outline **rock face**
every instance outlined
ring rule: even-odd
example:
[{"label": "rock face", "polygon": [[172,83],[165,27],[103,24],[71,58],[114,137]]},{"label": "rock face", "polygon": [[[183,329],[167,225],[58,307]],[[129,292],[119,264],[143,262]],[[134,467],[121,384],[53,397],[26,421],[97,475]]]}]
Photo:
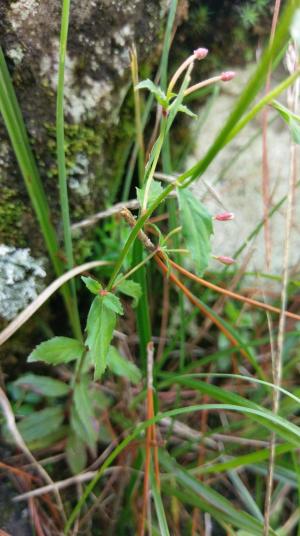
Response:
[{"label": "rock face", "polygon": [[[66,154],[71,206],[71,217],[74,222],[98,210],[117,192],[128,143],[128,135],[133,130],[133,115],[126,121],[120,119],[120,109],[129,86],[130,78],[130,48],[135,42],[140,63],[154,57],[158,49],[161,26],[166,2],[158,0],[71,0],[70,26],[65,74],[65,116]],[[3,0],[0,4],[0,28],[1,42],[41,173],[54,221],[60,234],[57,182],[55,135],[55,95],[57,79],[61,0]],[[0,119],[0,243],[7,248],[30,248],[30,255],[37,260],[38,267],[45,251],[43,242],[1,118]]]},{"label": "rock face", "polygon": [[[202,198],[212,215],[226,210],[235,213],[235,220],[227,222],[215,222],[215,232],[213,250],[214,255],[234,256],[235,251],[245,242],[250,234],[263,219],[262,184],[262,155],[261,116],[257,116],[252,122],[248,124],[234,140],[220,152],[201,179],[193,186],[198,196]],[[218,134],[250,76],[254,67],[250,65],[242,69],[238,69],[236,78],[226,86],[221,86],[221,93],[214,101],[203,125],[188,165],[193,164],[203,156]],[[268,129],[269,162],[272,199],[272,208],[288,193],[290,152],[290,134],[287,126],[275,111],[270,110],[269,119],[271,123]],[[286,201],[271,218],[272,254],[270,272],[282,274],[285,237]],[[261,272],[265,272],[265,257],[264,234],[262,229],[256,237],[250,241],[238,261],[239,265],[249,250],[254,249],[248,265],[248,269]],[[296,201],[290,253],[290,266],[299,271],[300,253],[299,215],[300,199],[299,187],[296,191]],[[277,84],[288,73],[280,72],[273,75],[273,83]],[[212,194],[207,188],[207,183],[215,190],[220,202]],[[219,264],[212,260],[211,268],[215,270]],[[282,103],[286,106],[286,95],[281,96]],[[270,283],[264,280],[263,284]]]}]

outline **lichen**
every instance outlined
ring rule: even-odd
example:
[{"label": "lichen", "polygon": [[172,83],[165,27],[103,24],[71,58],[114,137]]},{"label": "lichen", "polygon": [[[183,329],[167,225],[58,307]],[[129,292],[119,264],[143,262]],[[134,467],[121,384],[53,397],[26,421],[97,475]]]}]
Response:
[{"label": "lichen", "polygon": [[28,18],[32,16],[36,13],[39,6],[39,0],[20,0],[13,3],[11,7],[10,19],[12,26],[15,30],[19,28]]},{"label": "lichen", "polygon": [[13,61],[15,65],[19,65],[21,63],[24,56],[24,53],[22,47],[18,44],[17,44],[6,51],[7,55],[7,56]]},{"label": "lichen", "polygon": [[30,254],[30,248],[25,249],[12,247],[0,243],[0,316],[6,320],[10,320],[15,317],[18,312],[25,307],[36,298],[42,284],[41,279],[45,277],[46,273],[43,267],[43,261],[40,259],[34,259]]},{"label": "lichen", "polygon": [[[107,112],[111,112],[111,96],[113,85],[110,80],[95,80],[87,74],[80,77],[80,83],[77,83],[77,71],[81,72],[80,65],[80,58],[75,59],[66,53],[65,66],[64,95],[65,99],[65,112],[71,118],[74,123],[79,123],[85,120],[93,118],[99,105]],[[55,91],[57,87],[58,73],[58,43],[55,39],[52,44],[52,55],[44,55],[40,65],[40,70],[41,74],[44,79],[50,75],[49,83]]]}]

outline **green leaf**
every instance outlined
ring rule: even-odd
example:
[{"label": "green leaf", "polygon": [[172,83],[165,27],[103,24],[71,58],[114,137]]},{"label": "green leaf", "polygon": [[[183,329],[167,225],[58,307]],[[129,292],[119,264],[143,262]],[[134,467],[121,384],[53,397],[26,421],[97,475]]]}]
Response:
[{"label": "green leaf", "polygon": [[97,296],[92,303],[88,316],[86,330],[87,328],[87,335],[86,343],[90,351],[90,357],[95,368],[95,372],[94,375],[95,379],[99,379],[102,375],[106,368],[107,362],[107,356],[109,348],[116,322],[116,313],[103,304],[103,297]]},{"label": "green leaf", "polygon": [[64,414],[62,408],[58,407],[48,408],[38,411],[22,419],[22,421],[18,424],[18,428],[25,442],[29,443],[47,436],[58,429],[62,423],[64,418]]},{"label": "green leaf", "polygon": [[88,277],[82,276],[81,278],[90,292],[94,294],[99,294],[99,291],[102,290],[102,285],[96,280],[90,277]]},{"label": "green leaf", "polygon": [[56,365],[61,363],[65,363],[79,359],[82,355],[85,348],[83,344],[77,340],[67,337],[55,337],[38,345],[29,356],[27,360],[29,362],[42,361],[52,365]]},{"label": "green leaf", "polygon": [[142,81],[137,85],[135,87],[136,90],[141,89],[147,89],[152,93],[154,94],[156,99],[162,106],[166,108],[168,106],[168,102],[167,97],[160,87],[155,85],[150,79],[145,79],[147,80]]},{"label": "green leaf", "polygon": [[68,394],[69,390],[69,386],[61,381],[45,376],[29,373],[19,377],[14,383],[14,385],[20,387],[25,390],[30,390],[48,397],[55,397],[64,396]]},{"label": "green leaf", "polygon": [[116,290],[128,296],[133,298],[133,302],[132,305],[134,309],[137,305],[139,300],[142,294],[142,289],[140,284],[132,280],[131,280],[125,279],[127,280],[123,280],[120,284],[116,283]]},{"label": "green leaf", "polygon": [[163,503],[160,492],[157,487],[157,484],[154,475],[153,469],[151,466],[150,471],[151,485],[151,489],[153,496],[155,508],[160,530],[160,536],[170,536]]},{"label": "green leaf", "polygon": [[27,443],[28,448],[33,451],[36,450],[40,450],[45,449],[51,446],[56,444],[60,441],[66,438],[69,430],[69,427],[65,425],[60,425],[60,427],[52,432],[42,437],[36,439]]},{"label": "green leaf", "polygon": [[[160,182],[153,180],[152,181],[150,187],[148,198],[147,206],[151,205],[156,199],[163,191],[163,189]],[[139,202],[142,207],[144,199],[145,192],[145,188],[146,184],[140,189],[141,188],[136,188],[137,196]]]},{"label": "green leaf", "polygon": [[184,113],[189,116],[193,118],[197,118],[197,115],[193,112],[185,105],[180,105],[178,109],[178,112],[180,112]]},{"label": "green leaf", "polygon": [[85,445],[81,438],[78,435],[71,433],[68,438],[67,442],[66,451],[66,455],[68,464],[73,474],[77,474],[81,472],[86,466],[87,461],[87,457]]},{"label": "green leaf", "polygon": [[300,144],[300,124],[297,120],[292,117],[290,117],[289,124],[289,126],[291,133],[292,138],[294,143],[296,144]]},{"label": "green leaf", "polygon": [[97,432],[94,426],[94,424],[96,421],[93,409],[92,400],[89,394],[89,385],[88,378],[81,378],[80,383],[75,385],[74,394],[74,402],[78,418],[79,418],[81,426],[84,431],[84,436],[82,436],[82,429],[78,435],[88,444],[93,448],[97,447],[96,446],[97,438]]},{"label": "green leaf", "polygon": [[212,217],[202,203],[194,197],[193,193],[189,190],[185,190],[179,189],[178,193],[179,199],[180,216],[183,233],[185,239],[189,250],[196,265],[198,275],[202,275],[208,265],[211,251],[211,236],[213,233]]},{"label": "green leaf", "polygon": [[107,308],[113,311],[117,314],[122,315],[124,314],[123,308],[120,300],[118,297],[111,293],[109,293],[103,296],[103,305]]},{"label": "green leaf", "polygon": [[[238,528],[250,531],[251,535],[261,536],[263,528],[263,523],[249,514],[236,508],[229,500],[209,486],[200,482],[187,471],[173,461],[167,453],[162,452],[160,458],[162,465],[172,479],[176,478],[177,482],[184,491],[184,494],[180,494],[180,498],[183,503],[191,504],[198,507],[203,511],[208,511],[217,520],[220,518]],[[275,535],[274,531],[270,530],[270,534]]]},{"label": "green leaf", "polygon": [[295,114],[287,108],[277,101],[274,100],[272,103],[273,106],[278,112],[283,119],[288,125],[290,129],[291,135],[293,140],[295,144],[300,144],[300,116],[299,116]]},{"label": "green leaf", "polygon": [[116,375],[128,378],[132,383],[136,384],[140,382],[141,378],[141,372],[137,366],[123,357],[114,346],[110,346],[107,359],[107,364],[110,370]]}]

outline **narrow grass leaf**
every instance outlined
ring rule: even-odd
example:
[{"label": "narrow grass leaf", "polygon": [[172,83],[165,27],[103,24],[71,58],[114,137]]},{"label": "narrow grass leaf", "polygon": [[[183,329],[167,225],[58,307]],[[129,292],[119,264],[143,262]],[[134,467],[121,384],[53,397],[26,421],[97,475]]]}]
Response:
[{"label": "narrow grass leaf", "polygon": [[187,471],[173,461],[170,456],[164,453],[160,457],[162,466],[168,471],[173,478],[175,477],[184,490],[196,495],[209,504],[211,512],[217,521],[220,513],[226,515],[232,525],[238,528],[246,530],[251,530],[254,535],[261,535],[261,531],[263,527],[263,523],[245,512],[236,509],[229,500],[206,484],[204,484],[194,477]]},{"label": "narrow grass leaf", "polygon": [[160,530],[160,536],[171,536],[169,531],[165,512],[161,496],[157,486],[154,474],[153,467],[151,467],[150,472],[151,489],[154,501],[155,509],[157,517]]}]

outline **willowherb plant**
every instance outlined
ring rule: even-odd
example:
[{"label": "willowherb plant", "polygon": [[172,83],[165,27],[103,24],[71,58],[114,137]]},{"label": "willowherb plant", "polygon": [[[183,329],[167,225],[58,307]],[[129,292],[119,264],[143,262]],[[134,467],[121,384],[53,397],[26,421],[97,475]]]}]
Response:
[{"label": "willowherb plant", "polygon": [[[212,321],[257,372],[263,383],[264,373],[252,354],[236,332],[217,314],[195,296],[177,276],[177,272],[206,287],[239,300],[278,313],[276,308],[251,300],[205,281],[202,277],[212,257],[225,265],[232,265],[236,260],[220,255],[211,255],[211,237],[213,233],[213,222],[226,222],[235,218],[232,212],[224,212],[212,216],[188,187],[194,181],[203,173],[217,154],[266,104],[271,103],[294,131],[299,133],[299,118],[273,100],[299,76],[298,69],[260,101],[246,114],[247,109],[258,92],[271,56],[279,54],[287,39],[286,32],[281,31],[273,42],[212,147],[200,162],[175,178],[164,188],[155,176],[165,144],[178,113],[184,113],[193,118],[195,114],[184,104],[184,98],[199,90],[214,84],[230,83],[236,74],[231,70],[191,85],[191,72],[197,62],[205,60],[209,50],[199,47],[180,65],[164,89],[148,79],[136,84],[135,92],[145,89],[153,94],[161,111],[159,131],[143,171],[141,183],[136,193],[141,210],[137,219],[127,210],[120,212],[131,230],[127,240],[122,246],[108,282],[87,276],[81,278],[93,298],[87,317],[83,340],[69,337],[55,337],[42,343],[33,350],[28,358],[29,362],[40,361],[50,365],[75,363],[75,370],[69,385],[37,375],[26,375],[18,380],[18,386],[39,386],[41,393],[55,392],[57,397],[68,397],[67,458],[71,470],[75,473],[84,469],[87,461],[87,449],[95,456],[99,435],[99,425],[105,405],[99,396],[98,383],[106,371],[125,377],[132,383],[138,384],[143,376],[139,367],[126,359],[120,352],[114,341],[118,319],[125,314],[120,296],[131,297],[133,308],[137,307],[145,289],[133,277],[152,260],[175,287],[181,291],[197,309]],[[157,444],[153,451],[154,471],[150,462],[150,450],[155,442],[155,422],[162,416],[155,416],[153,397],[153,347],[150,340],[145,349],[148,356],[147,416],[152,422],[143,423],[112,452],[86,489],[69,519],[66,528],[67,534],[87,498],[106,468],[131,441],[148,429],[145,471],[144,499],[147,495],[150,475],[151,486],[157,510],[160,514],[160,527],[164,525],[157,473],[158,467]],[[211,395],[232,411],[240,411],[241,405],[246,414],[257,414],[257,421],[267,423],[270,429],[277,427],[285,439],[299,440],[300,434],[297,430],[287,433],[286,424],[273,418],[244,399],[230,393],[226,394],[214,387],[201,384],[200,392]],[[179,223],[164,235],[162,229],[149,221],[152,214],[176,190]],[[227,524],[227,510],[234,520],[233,525],[254,534],[261,534],[261,522],[250,515],[235,516],[236,510],[223,502],[220,494],[214,492],[212,503],[221,505],[219,509]],[[64,413],[61,404],[58,408],[46,407],[42,412],[45,420],[44,427],[54,429],[63,423]],[[134,243],[139,243],[144,250],[139,261],[127,271],[123,272],[124,263]],[[163,453],[160,460],[164,467],[174,472],[182,484],[186,478],[185,473]],[[191,273],[178,262],[178,254],[190,252],[196,274]],[[172,411],[168,417],[187,412],[187,407]],[[293,11],[289,8],[284,22],[285,26],[289,24]],[[178,385],[190,386],[188,379],[178,378]],[[144,533],[144,513],[141,519],[140,535]],[[189,482],[191,490],[197,483],[195,479]],[[202,487],[201,492],[203,496],[208,488]],[[202,410],[206,406],[199,406],[195,409]],[[201,496],[198,482],[197,494]]]}]

